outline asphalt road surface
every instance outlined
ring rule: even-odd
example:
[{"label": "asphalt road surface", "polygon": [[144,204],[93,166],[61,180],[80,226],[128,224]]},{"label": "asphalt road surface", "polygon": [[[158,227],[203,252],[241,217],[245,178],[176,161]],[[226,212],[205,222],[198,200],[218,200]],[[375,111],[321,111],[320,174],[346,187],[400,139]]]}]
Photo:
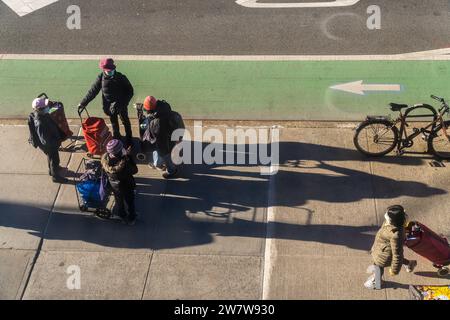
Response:
[{"label": "asphalt road surface", "polygon": [[[97,54],[194,55],[255,55],[268,54],[272,55],[359,54],[393,54],[438,49],[448,47],[450,42],[450,4],[448,0],[362,0],[353,6],[329,8],[249,8],[236,4],[234,0],[163,0],[141,1],[99,0],[95,1],[81,0],[61,0],[21,17],[0,0],[0,54],[14,53],[53,54]],[[66,11],[70,5],[78,5],[81,10],[81,30],[69,30],[65,24],[69,16]],[[381,30],[369,30],[366,23],[369,16],[366,9],[371,5],[378,5],[381,10]],[[273,2],[303,2],[299,0],[263,0],[262,3]]]}]

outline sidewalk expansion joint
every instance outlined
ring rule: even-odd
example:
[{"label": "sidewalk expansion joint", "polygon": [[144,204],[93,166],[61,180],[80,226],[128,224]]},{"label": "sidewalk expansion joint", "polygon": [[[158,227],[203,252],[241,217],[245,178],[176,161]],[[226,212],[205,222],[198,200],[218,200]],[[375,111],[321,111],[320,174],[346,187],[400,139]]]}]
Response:
[{"label": "sidewalk expansion joint", "polygon": [[151,264],[153,260],[153,257],[154,253],[150,253],[150,255],[148,267],[146,275],[144,284],[142,293],[140,301],[142,299],[143,301],[146,290],[149,276],[151,267]]}]

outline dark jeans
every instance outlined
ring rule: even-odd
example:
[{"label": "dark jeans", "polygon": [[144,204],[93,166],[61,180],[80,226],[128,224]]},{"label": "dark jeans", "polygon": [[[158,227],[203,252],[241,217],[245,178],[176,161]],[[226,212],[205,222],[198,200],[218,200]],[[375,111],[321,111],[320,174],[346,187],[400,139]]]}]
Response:
[{"label": "dark jeans", "polygon": [[120,116],[121,121],[124,126],[127,140],[132,138],[132,130],[130,120],[128,114],[128,110],[127,106],[125,106],[120,108],[120,110],[118,114],[112,114],[109,112],[104,112],[110,117],[110,121],[112,126],[113,133],[113,137],[116,139],[120,139],[120,129],[118,119]]},{"label": "dark jeans", "polygon": [[136,219],[135,204],[135,196],[134,189],[128,189],[126,190],[114,191],[117,213],[121,218],[125,218],[131,220]]},{"label": "dark jeans", "polygon": [[53,177],[58,177],[59,175],[59,170],[60,160],[58,147],[54,148],[46,148],[43,150],[44,152],[47,156],[49,172],[49,175]]}]

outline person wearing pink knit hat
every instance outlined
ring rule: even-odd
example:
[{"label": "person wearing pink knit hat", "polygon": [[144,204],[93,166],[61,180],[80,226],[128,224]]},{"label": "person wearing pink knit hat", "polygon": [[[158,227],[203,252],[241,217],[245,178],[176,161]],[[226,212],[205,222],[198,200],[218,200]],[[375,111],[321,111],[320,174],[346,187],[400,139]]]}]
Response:
[{"label": "person wearing pink knit hat", "polygon": [[62,140],[62,133],[57,125],[50,116],[49,111],[50,103],[48,99],[40,97],[33,100],[32,105],[33,112],[30,115],[28,121],[30,132],[30,138],[29,140],[35,148],[39,148],[47,157],[49,174],[52,178],[52,181],[56,183],[66,183],[67,179],[62,177],[60,174],[61,169],[60,164],[59,150]]},{"label": "person wearing pink knit hat", "polygon": [[133,159],[129,154],[129,151],[125,150],[122,142],[117,139],[112,139],[107,145],[107,152],[102,156],[101,163],[104,170],[107,175],[109,183],[113,192],[115,199],[115,208],[112,212],[117,212],[117,215],[127,224],[132,226],[135,222],[137,217],[135,207],[135,188],[136,184],[133,175],[137,173],[138,169]]}]

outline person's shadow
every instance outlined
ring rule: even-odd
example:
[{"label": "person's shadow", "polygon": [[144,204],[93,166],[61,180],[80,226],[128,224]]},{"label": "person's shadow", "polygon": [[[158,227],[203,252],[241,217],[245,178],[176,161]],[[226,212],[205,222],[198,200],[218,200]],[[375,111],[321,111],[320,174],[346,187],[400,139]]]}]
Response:
[{"label": "person's shadow", "polygon": [[[265,239],[269,227],[273,238],[332,244],[338,246],[365,251],[369,251],[377,226],[366,226],[310,224],[312,212],[304,206],[311,200],[333,203],[350,203],[373,198],[393,199],[401,196],[426,197],[445,193],[447,191],[418,182],[397,180],[360,170],[347,168],[343,165],[335,165],[336,161],[361,161],[361,155],[354,150],[310,144],[289,142],[280,142],[280,171],[274,176],[262,176],[258,167],[247,165],[183,165],[178,179],[166,181],[143,177],[137,178],[138,185],[136,202],[139,219],[135,226],[129,227],[113,221],[100,221],[89,215],[80,213],[74,201],[65,207],[56,206],[50,217],[48,211],[17,203],[0,202],[0,225],[12,228],[27,230],[32,234],[54,243],[62,241],[81,241],[105,247],[139,249],[163,249],[184,248],[214,243],[216,237],[238,237],[250,239]],[[265,222],[267,206],[280,208],[297,208],[299,213],[305,215],[306,224],[279,222]],[[291,169],[303,166],[306,162],[307,166],[300,171]],[[388,158],[391,162],[404,160],[402,158]],[[421,159],[410,161],[417,166]],[[156,191],[163,183],[163,192]],[[47,224],[46,233],[42,234]],[[247,145],[245,150],[252,149]]]}]

